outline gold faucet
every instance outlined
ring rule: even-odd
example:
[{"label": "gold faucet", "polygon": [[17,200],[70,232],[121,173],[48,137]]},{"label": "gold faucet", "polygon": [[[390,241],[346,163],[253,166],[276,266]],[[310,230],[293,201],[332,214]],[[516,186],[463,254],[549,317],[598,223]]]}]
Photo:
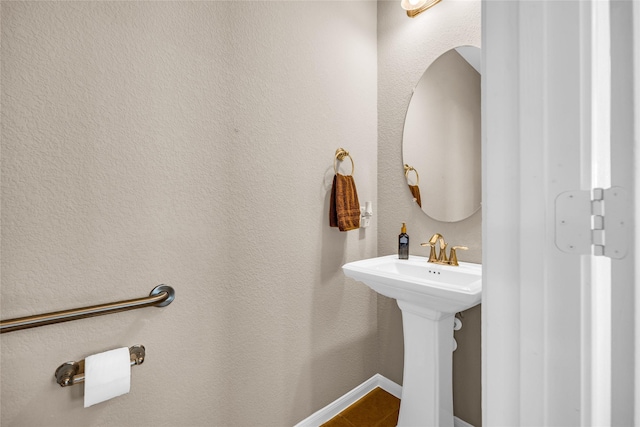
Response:
[{"label": "gold faucet", "polygon": [[[421,246],[430,246],[430,254],[428,262],[447,265],[458,266],[458,263],[456,250],[466,250],[469,248],[465,246],[453,246],[450,251],[450,256],[447,257],[446,249],[448,245],[442,235],[438,233],[434,233],[427,243],[421,243]],[[438,255],[436,257],[436,251],[435,247],[439,241],[440,250]]]},{"label": "gold faucet", "polygon": [[[442,235],[438,233],[434,233],[427,243],[421,243],[421,246],[430,246],[430,254],[428,262],[437,263],[447,263],[446,248],[447,244]],[[440,242],[440,249],[439,254],[436,258],[436,251],[435,247],[438,242]]]}]

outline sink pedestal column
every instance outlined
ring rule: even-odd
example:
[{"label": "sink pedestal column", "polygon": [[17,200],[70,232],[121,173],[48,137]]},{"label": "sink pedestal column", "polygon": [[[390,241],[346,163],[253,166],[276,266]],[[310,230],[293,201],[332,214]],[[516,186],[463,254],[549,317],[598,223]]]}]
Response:
[{"label": "sink pedestal column", "polygon": [[404,364],[402,396],[398,423],[398,427],[409,426],[453,427],[452,369],[453,331],[454,313],[443,313],[398,300],[398,305],[402,311],[404,335]]}]

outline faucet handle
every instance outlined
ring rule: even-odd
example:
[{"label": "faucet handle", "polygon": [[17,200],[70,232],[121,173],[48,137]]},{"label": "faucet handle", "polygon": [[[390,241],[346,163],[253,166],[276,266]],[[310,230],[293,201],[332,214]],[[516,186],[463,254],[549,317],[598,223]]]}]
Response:
[{"label": "faucet handle", "polygon": [[464,246],[453,246],[450,251],[449,264],[454,266],[458,266],[459,264],[458,263],[456,250],[460,249],[461,250],[468,250],[468,247]]},{"label": "faucet handle", "polygon": [[428,261],[429,262],[437,262],[437,258],[436,254],[435,245],[437,243],[426,242],[428,243],[422,243],[419,245],[424,246],[430,246],[430,255]]}]

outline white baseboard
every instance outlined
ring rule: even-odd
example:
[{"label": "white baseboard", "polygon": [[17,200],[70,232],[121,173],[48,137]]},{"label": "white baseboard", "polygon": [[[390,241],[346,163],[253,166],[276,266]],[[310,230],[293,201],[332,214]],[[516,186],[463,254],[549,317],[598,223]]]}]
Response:
[{"label": "white baseboard", "polygon": [[[368,393],[379,387],[401,400],[402,387],[394,382],[379,374],[377,374],[336,400],[295,425],[294,427],[317,427],[327,422]],[[472,425],[454,416],[454,427],[473,427]]]},{"label": "white baseboard", "polygon": [[328,421],[334,417],[368,393],[379,387],[398,398],[401,398],[401,386],[379,374],[377,374],[336,400],[295,425],[294,427],[316,427]]},{"label": "white baseboard", "polygon": [[474,427],[473,425],[466,422],[454,416],[454,427]]}]

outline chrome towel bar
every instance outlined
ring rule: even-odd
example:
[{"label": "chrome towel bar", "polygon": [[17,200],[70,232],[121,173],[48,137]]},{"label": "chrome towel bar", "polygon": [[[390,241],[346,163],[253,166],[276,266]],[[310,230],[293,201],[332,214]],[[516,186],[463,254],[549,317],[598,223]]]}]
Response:
[{"label": "chrome towel bar", "polygon": [[0,333],[8,332],[36,327],[91,317],[136,309],[150,306],[163,307],[168,305],[175,299],[175,291],[171,286],[163,285],[159,285],[153,289],[148,297],[133,299],[81,308],[60,311],[0,321]]},{"label": "chrome towel bar", "polygon": [[[54,375],[58,384],[63,387],[80,383],[85,382],[84,360],[77,362],[66,362],[58,367]],[[143,364],[146,354],[144,345],[133,345],[135,346],[129,347],[131,366]]]}]

